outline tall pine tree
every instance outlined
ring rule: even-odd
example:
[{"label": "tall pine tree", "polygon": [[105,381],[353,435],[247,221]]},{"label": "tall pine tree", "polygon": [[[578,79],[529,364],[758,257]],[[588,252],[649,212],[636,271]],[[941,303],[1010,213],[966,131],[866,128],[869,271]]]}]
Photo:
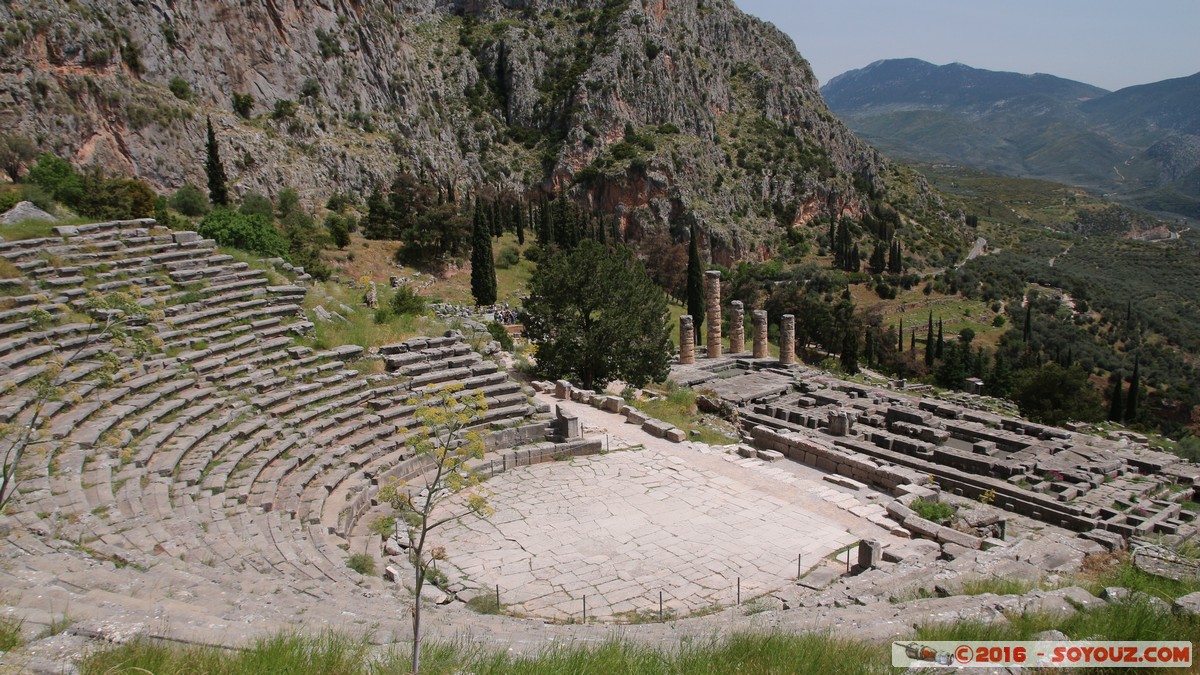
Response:
[{"label": "tall pine tree", "polygon": [[477,199],[475,203],[473,223],[471,265],[472,263],[471,280],[472,293],[477,305],[491,305],[496,302],[497,287],[492,250],[491,232],[482,205]]},{"label": "tall pine tree", "polygon": [[205,167],[207,176],[210,202],[221,207],[228,205],[228,196],[226,176],[220,157],[218,144],[210,118],[206,118],[207,126],[206,158]]},{"label": "tall pine tree", "polygon": [[944,343],[943,322],[941,318],[938,319],[938,330],[936,346],[936,358],[943,358],[944,350]]},{"label": "tall pine tree", "polygon": [[1113,381],[1113,387],[1110,398],[1110,404],[1108,414],[1108,421],[1121,422],[1124,418],[1124,411],[1123,404],[1124,395],[1122,390],[1123,378],[1121,373],[1118,371],[1113,373],[1112,377]]},{"label": "tall pine tree", "polygon": [[704,268],[700,258],[697,227],[693,224],[691,228],[691,232],[686,283],[686,295],[688,312],[693,318],[694,331],[696,344],[700,344],[701,327],[705,319],[705,305]]},{"label": "tall pine tree", "polygon": [[936,346],[934,340],[932,311],[930,312],[925,343],[925,350],[924,359],[926,366],[930,366],[934,365]]},{"label": "tall pine tree", "polygon": [[1128,395],[1124,410],[1125,419],[1135,422],[1138,411],[1138,399],[1140,391],[1140,355],[1136,355],[1134,367],[1130,380]]}]

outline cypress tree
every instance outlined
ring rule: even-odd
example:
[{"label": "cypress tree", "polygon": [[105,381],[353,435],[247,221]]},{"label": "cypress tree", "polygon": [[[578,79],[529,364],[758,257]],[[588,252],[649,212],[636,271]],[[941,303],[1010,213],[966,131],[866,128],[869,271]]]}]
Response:
[{"label": "cypress tree", "polygon": [[695,329],[696,344],[700,344],[701,327],[705,318],[704,277],[704,271],[699,252],[697,227],[694,223],[691,228],[691,232],[686,283],[686,296],[688,313],[692,316]]},{"label": "cypress tree", "polygon": [[215,205],[224,206],[228,205],[228,196],[225,172],[219,154],[219,148],[211,122],[211,118],[206,118],[207,128],[206,157],[205,167],[207,176],[210,201]]},{"label": "cypress tree", "polygon": [[902,352],[903,350],[903,335],[904,331],[903,318],[901,318],[899,323],[898,338],[897,351]]},{"label": "cypress tree", "polygon": [[875,333],[869,326],[865,332],[863,345],[864,349],[864,359],[868,366],[869,367],[873,366],[875,353]]},{"label": "cypress tree", "polygon": [[910,337],[909,351],[915,354],[916,338],[916,330],[915,328],[911,330]]},{"label": "cypress tree", "polygon": [[1108,413],[1108,421],[1121,422],[1124,418],[1122,385],[1123,381],[1122,375],[1119,371],[1113,373],[1113,387],[1110,399],[1110,405]]},{"label": "cypress tree", "polygon": [[475,203],[473,226],[471,264],[471,282],[472,294],[477,305],[491,305],[496,302],[497,287],[492,250],[492,242],[491,233],[481,204],[477,199]]},{"label": "cypress tree", "polygon": [[1138,399],[1140,391],[1140,355],[1135,356],[1134,368],[1130,380],[1128,395],[1124,410],[1125,419],[1132,421],[1135,420],[1138,412]]},{"label": "cypress tree", "polygon": [[943,357],[944,349],[944,343],[943,322],[941,318],[938,319],[938,330],[936,346],[936,357],[940,359]]},{"label": "cypress tree", "polygon": [[518,244],[523,246],[525,242],[525,210],[521,208],[519,204],[514,204],[513,208],[514,210],[513,216],[516,224],[516,231]]},{"label": "cypress tree", "polygon": [[858,335],[856,330],[846,330],[843,334],[843,341],[841,347],[840,361],[843,371],[850,375],[859,372],[858,355]]},{"label": "cypress tree", "polygon": [[1027,300],[1025,318],[1023,329],[1023,341],[1027,344],[1031,341],[1032,335],[1032,326],[1031,322],[1032,316],[1031,312],[1032,310],[1032,302]]},{"label": "cypress tree", "polygon": [[932,312],[930,312],[928,321],[927,334],[925,342],[925,353],[924,358],[926,366],[932,366],[935,359],[935,351],[936,347],[933,336],[933,325]]}]

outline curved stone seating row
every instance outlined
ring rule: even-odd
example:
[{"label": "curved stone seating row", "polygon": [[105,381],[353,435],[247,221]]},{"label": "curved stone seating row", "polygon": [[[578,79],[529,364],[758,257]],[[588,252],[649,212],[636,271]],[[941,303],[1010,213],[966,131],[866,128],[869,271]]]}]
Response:
[{"label": "curved stone seating row", "polygon": [[[81,551],[135,570],[153,568],[182,583],[255,588],[268,576],[305,593],[336,597],[326,589],[364,581],[345,567],[345,548],[363,547],[363,532],[336,526],[351,500],[369,504],[375,485],[408,459],[405,427],[412,426],[411,396],[455,380],[484,393],[490,409],[475,422],[480,427],[517,424],[536,411],[519,386],[456,337],[426,338],[383,349],[384,358],[404,355],[385,373],[364,375],[345,366],[365,354],[354,346],[317,351],[295,343],[294,337],[312,329],[302,310],[304,288],[282,284],[218,251],[193,233],[168,232],[143,222],[63,230],[64,237],[22,242],[0,242],[0,253],[26,274],[25,285],[0,319],[0,419],[19,421],[31,417],[30,382],[45,369],[37,360],[57,350],[80,348],[85,357],[108,351],[120,357],[116,372],[98,372],[95,363],[71,365],[60,374],[68,392],[42,408],[47,441],[23,463],[22,493],[13,519],[41,539],[27,544],[33,550]],[[145,355],[89,338],[87,324],[39,328],[32,311],[48,302],[81,308],[91,291],[106,292],[137,288],[162,316],[134,332],[162,340]],[[533,424],[531,434],[544,436],[544,425]]]}]

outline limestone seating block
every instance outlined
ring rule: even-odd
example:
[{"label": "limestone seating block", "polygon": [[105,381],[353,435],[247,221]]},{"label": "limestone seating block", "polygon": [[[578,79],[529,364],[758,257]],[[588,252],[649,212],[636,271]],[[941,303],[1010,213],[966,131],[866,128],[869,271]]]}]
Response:
[{"label": "limestone seating block", "polygon": [[647,418],[642,424],[642,429],[653,436],[660,438],[665,438],[666,432],[674,427],[668,423],[652,418]]},{"label": "limestone seating block", "polygon": [[630,408],[626,414],[626,422],[630,424],[642,425],[651,418],[636,409]]},{"label": "limestone seating block", "polygon": [[663,437],[667,440],[676,443],[683,443],[686,439],[686,433],[682,430],[675,427],[672,427],[666,431]]}]

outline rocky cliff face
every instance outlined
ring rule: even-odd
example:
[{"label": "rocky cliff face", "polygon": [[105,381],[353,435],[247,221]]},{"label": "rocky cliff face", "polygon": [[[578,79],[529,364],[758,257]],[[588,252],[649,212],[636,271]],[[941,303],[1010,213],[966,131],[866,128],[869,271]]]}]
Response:
[{"label": "rocky cliff face", "polygon": [[[389,179],[398,168],[461,191],[482,184],[553,192],[567,187],[616,218],[615,225],[630,235],[669,228],[679,237],[694,219],[712,237],[713,256],[726,262],[760,254],[780,226],[859,212],[887,188],[884,161],[828,112],[809,67],[786,36],[723,0],[313,0],[139,0],[121,4],[97,0],[14,0],[0,5],[0,123],[79,163],[137,175],[164,189],[202,180],[203,117],[212,116],[234,189],[272,193],[291,185],[315,203],[337,189],[361,193]],[[254,97],[247,116],[234,112],[234,97]]]}]

